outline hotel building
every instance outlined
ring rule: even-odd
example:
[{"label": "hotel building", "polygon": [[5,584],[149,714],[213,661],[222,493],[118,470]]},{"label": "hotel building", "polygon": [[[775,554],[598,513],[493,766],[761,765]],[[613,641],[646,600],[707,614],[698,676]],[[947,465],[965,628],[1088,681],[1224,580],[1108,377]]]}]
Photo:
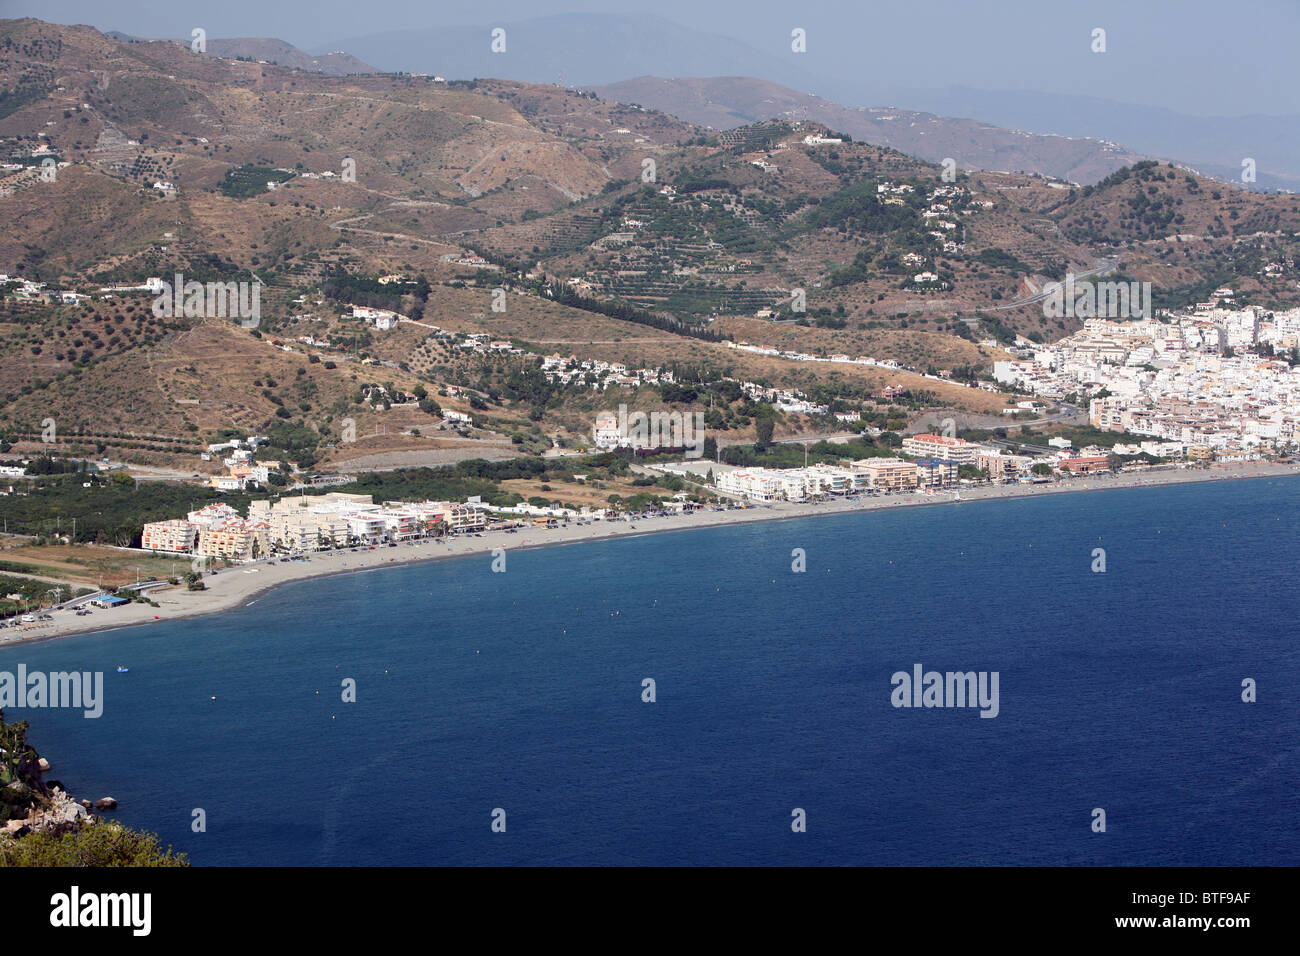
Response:
[{"label": "hotel building", "polygon": [[930,434],[920,434],[903,439],[902,450],[904,454],[927,458],[937,458],[951,460],[961,464],[973,464],[981,449],[979,445],[962,439]]}]

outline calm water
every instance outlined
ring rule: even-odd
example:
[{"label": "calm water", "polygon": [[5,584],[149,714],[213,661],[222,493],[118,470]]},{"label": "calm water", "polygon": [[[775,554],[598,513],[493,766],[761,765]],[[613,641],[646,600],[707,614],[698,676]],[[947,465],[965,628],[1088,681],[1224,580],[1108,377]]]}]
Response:
[{"label": "calm water", "polygon": [[[369,572],[287,586],[234,613],[0,651],[0,668],[105,670],[106,712],[96,721],[71,711],[10,710],[76,796],[115,795],[123,822],[155,831],[200,864],[1299,864],[1300,771],[1296,563],[1300,480],[1283,478],[842,515],[509,553],[507,573],[492,574],[487,556]],[[982,720],[975,709],[893,709],[890,675],[920,662],[928,669],[1000,672],[1000,716]],[[1258,681],[1258,703],[1241,702],[1242,678]],[[807,573],[791,573],[792,548],[806,549]],[[207,833],[190,832],[192,809],[206,810]],[[342,679],[356,679],[357,703],[341,702]],[[1091,573],[1094,547],[1106,549],[1107,573]],[[506,810],[507,832],[490,832],[493,808]],[[791,832],[794,807],[807,811],[807,833]],[[1107,833],[1089,829],[1095,807],[1106,809]],[[641,701],[645,677],[656,680],[656,703]]]}]

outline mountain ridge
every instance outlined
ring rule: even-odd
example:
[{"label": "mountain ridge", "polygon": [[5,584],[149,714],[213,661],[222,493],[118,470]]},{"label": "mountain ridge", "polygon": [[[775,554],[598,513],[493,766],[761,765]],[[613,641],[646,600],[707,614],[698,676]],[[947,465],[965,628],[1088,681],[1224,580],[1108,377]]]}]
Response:
[{"label": "mountain ridge", "polygon": [[819,122],[876,145],[888,146],[934,163],[952,157],[959,168],[1037,173],[1086,186],[1121,168],[1148,157],[1103,140],[1034,134],[983,123],[888,107],[849,107],[754,77],[668,78],[653,76],[586,88],[603,98],[649,106],[696,124],[725,129],[770,119],[801,119]]}]

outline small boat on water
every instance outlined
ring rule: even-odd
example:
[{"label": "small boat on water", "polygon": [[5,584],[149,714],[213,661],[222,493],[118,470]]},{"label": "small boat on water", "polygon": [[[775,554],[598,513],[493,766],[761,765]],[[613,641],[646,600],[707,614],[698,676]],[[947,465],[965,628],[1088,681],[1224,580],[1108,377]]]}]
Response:
[{"label": "small boat on water", "polygon": [[127,673],[129,670],[129,668],[123,666],[119,666],[115,669],[117,673]]}]

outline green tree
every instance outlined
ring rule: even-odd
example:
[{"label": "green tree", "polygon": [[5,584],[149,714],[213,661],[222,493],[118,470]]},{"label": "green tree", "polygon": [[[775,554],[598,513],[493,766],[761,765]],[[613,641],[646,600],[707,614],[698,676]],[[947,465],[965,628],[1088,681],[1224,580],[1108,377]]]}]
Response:
[{"label": "green tree", "polygon": [[17,839],[0,838],[0,866],[61,867],[183,867],[190,866],[186,854],[175,854],[170,846],[163,850],[155,834],[134,831],[116,823],[67,823],[36,831]]},{"label": "green tree", "polygon": [[764,451],[771,442],[773,437],[775,421],[775,414],[772,406],[764,404],[759,406],[755,416],[756,441],[755,446],[756,451]]}]

